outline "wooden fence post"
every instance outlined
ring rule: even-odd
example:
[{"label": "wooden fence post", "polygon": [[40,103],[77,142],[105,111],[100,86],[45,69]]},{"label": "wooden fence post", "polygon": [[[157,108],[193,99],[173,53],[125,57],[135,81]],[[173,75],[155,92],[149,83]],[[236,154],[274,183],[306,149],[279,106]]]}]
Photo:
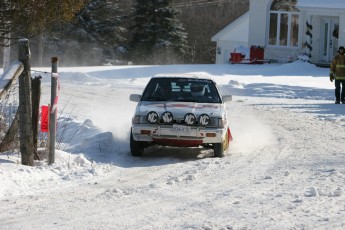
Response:
[{"label": "wooden fence post", "polygon": [[33,166],[33,143],[32,118],[31,120],[32,113],[31,90],[31,67],[30,60],[31,56],[29,47],[29,43],[28,39],[19,39],[18,58],[23,64],[25,68],[19,77],[19,113],[20,135],[20,141],[21,163],[25,165]]},{"label": "wooden fence post", "polygon": [[37,150],[37,146],[38,138],[37,139],[38,133],[39,110],[41,91],[41,76],[39,76],[32,79],[31,78],[32,82],[32,108],[32,115],[33,135],[33,139],[34,155],[34,159],[36,160],[40,160],[39,157]]},{"label": "wooden fence post", "polygon": [[55,161],[55,153],[56,133],[56,124],[57,110],[56,106],[57,92],[57,84],[58,80],[56,76],[53,75],[58,73],[57,72],[57,68],[58,58],[56,57],[52,57],[52,67],[51,88],[51,107],[49,113],[49,156],[48,163],[49,165],[54,163]]}]

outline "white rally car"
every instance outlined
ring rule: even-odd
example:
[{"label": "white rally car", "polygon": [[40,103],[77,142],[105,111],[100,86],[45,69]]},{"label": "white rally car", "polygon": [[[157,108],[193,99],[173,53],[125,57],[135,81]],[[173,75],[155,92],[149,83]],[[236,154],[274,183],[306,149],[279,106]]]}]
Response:
[{"label": "white rally car", "polygon": [[134,94],[130,94],[130,100],[138,103],[132,121],[130,140],[130,148],[132,156],[142,156],[145,148],[151,145],[175,146],[180,147],[195,147],[199,146],[210,147],[214,149],[214,156],[219,157],[223,157],[225,151],[229,148],[229,143],[232,139],[227,117],[225,102],[231,100],[231,96],[222,96],[214,80],[207,76],[190,75],[186,74],[184,75],[157,75],[151,78],[144,90],[142,95]]}]

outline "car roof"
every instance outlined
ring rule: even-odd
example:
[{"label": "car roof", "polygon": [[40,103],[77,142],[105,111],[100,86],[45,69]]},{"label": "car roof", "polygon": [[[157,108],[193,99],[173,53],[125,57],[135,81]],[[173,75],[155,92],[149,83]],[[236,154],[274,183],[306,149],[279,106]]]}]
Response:
[{"label": "car roof", "polygon": [[157,74],[152,77],[153,78],[182,78],[199,79],[203,79],[212,80],[213,82],[213,78],[210,75],[202,73],[182,73],[184,74],[176,73],[178,74],[173,73],[171,74]]}]

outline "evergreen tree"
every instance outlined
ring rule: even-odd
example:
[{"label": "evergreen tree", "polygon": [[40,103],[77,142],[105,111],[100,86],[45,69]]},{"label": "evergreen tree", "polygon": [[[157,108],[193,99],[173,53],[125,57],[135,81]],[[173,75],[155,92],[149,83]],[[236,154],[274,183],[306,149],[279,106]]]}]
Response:
[{"label": "evergreen tree", "polygon": [[[126,29],[121,26],[123,20],[119,13],[120,11],[118,6],[114,0],[91,0],[76,16],[74,23],[65,24],[64,29],[64,39],[59,42],[64,44],[61,44],[60,49],[63,48],[63,56],[69,59],[67,62],[71,64],[92,64],[97,65],[107,63],[115,64],[115,59],[117,59],[117,48],[126,40],[125,36]],[[57,33],[61,35],[61,30]],[[72,63],[74,59],[76,62]]]},{"label": "evergreen tree", "polygon": [[134,14],[133,25],[131,28],[131,36],[130,49],[131,59],[137,64],[168,64],[177,63],[182,61],[186,46],[186,38],[187,36],[182,25],[177,18],[178,12],[172,5],[172,0],[136,0],[136,3],[134,7]]},{"label": "evergreen tree", "polygon": [[118,5],[113,2],[115,1],[105,0],[92,0],[77,16],[77,20],[76,27],[79,27],[79,29],[85,31],[88,36],[82,38],[87,40],[91,39],[96,41],[104,47],[110,47],[126,40],[123,35],[125,29],[120,26],[122,21],[119,15],[119,9]]}]

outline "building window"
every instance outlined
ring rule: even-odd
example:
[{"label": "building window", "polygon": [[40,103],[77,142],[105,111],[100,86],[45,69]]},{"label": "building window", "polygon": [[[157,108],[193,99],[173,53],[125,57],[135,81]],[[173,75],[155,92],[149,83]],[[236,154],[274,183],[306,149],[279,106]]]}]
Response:
[{"label": "building window", "polygon": [[295,7],[297,0],[274,0],[271,5],[270,11],[269,28],[269,37],[268,44],[273,46],[294,47],[298,47],[299,29],[299,10]]}]

